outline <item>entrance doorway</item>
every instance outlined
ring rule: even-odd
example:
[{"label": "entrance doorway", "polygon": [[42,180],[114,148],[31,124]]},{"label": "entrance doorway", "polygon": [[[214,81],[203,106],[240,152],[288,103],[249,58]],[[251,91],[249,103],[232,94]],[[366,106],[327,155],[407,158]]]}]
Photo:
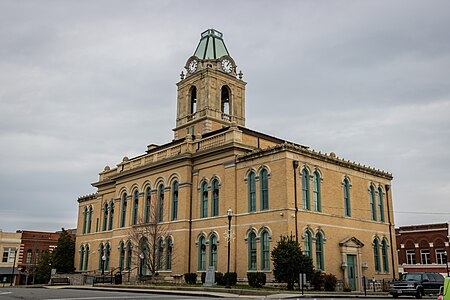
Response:
[{"label": "entrance doorway", "polygon": [[347,271],[348,277],[348,287],[353,291],[357,290],[356,289],[356,255],[347,255],[347,263],[348,273]]}]

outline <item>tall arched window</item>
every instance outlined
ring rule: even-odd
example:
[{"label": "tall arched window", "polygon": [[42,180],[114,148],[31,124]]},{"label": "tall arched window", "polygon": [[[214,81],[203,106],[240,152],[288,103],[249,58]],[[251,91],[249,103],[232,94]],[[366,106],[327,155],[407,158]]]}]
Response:
[{"label": "tall arched window", "polygon": [[204,236],[201,236],[198,243],[198,270],[200,270],[201,271],[206,270],[206,240]]},{"label": "tall arched window", "polygon": [[125,255],[125,250],[124,243],[121,241],[119,245],[119,269],[121,272],[124,268]]},{"label": "tall arched window", "polygon": [[102,230],[105,231],[106,231],[107,227],[108,215],[108,205],[106,202],[103,209],[103,219]]},{"label": "tall arched window", "polygon": [[85,250],[85,255],[84,270],[87,271],[88,271],[89,257],[90,252],[89,249],[89,245],[86,245]]},{"label": "tall arched window", "polygon": [[[101,271],[102,270],[102,266],[104,262],[103,262],[102,258],[105,254],[104,245],[102,244],[100,244],[99,255],[99,265],[98,269]],[[106,265],[105,268],[106,270]]]},{"label": "tall arched window", "polygon": [[350,217],[351,215],[350,196],[350,183],[348,179],[349,178],[345,178],[343,182],[344,201],[344,204],[345,216]]},{"label": "tall arched window", "polygon": [[130,241],[128,241],[126,251],[127,251],[126,260],[126,270],[130,270],[131,269],[132,253],[132,245]]},{"label": "tall arched window", "polygon": [[379,187],[378,190],[378,208],[380,217],[380,221],[383,222],[385,221],[384,212],[383,192],[383,191],[381,187]]},{"label": "tall arched window", "polygon": [[159,185],[158,194],[158,222],[163,222],[164,206],[164,185],[162,184]]},{"label": "tall arched window", "polygon": [[323,236],[321,232],[318,232],[316,235],[316,242],[315,240],[316,246],[316,269],[319,270],[323,271],[324,269],[324,260],[323,241]]},{"label": "tall arched window", "polygon": [[253,212],[256,211],[256,185],[255,174],[252,170],[248,175],[248,200],[248,210],[249,212]]},{"label": "tall arched window", "polygon": [[221,90],[221,110],[223,114],[229,115],[230,113],[230,92],[228,86],[223,86]]},{"label": "tall arched window", "polygon": [[217,239],[216,235],[213,234],[210,238],[210,244],[209,242],[210,247],[209,260],[209,266],[214,266],[215,268],[216,271],[217,269],[217,256],[218,258],[217,251],[218,247],[217,246]]},{"label": "tall arched window", "polygon": [[218,216],[219,214],[219,183],[217,179],[214,179],[212,182],[212,202],[211,215],[214,216]]},{"label": "tall arched window", "polygon": [[321,180],[320,175],[318,171],[315,171],[313,174],[313,195],[314,207],[314,211],[319,212],[321,212]]},{"label": "tall arched window", "polygon": [[110,244],[107,244],[106,246],[106,250],[105,254],[106,258],[105,265],[105,270],[108,270],[109,269],[109,265],[110,259],[111,249]]},{"label": "tall arched window", "polygon": [[121,227],[125,227],[126,218],[127,204],[127,195],[128,194],[124,193],[122,199],[122,208],[121,223]]},{"label": "tall arched window", "polygon": [[268,189],[269,191],[268,182],[268,174],[267,169],[263,168],[260,173],[260,192],[261,210],[265,210],[269,209],[269,196]]},{"label": "tall arched window", "polygon": [[145,206],[144,221],[145,223],[149,223],[150,222],[151,210],[150,212],[151,206],[151,191],[150,187],[147,187],[145,195]]},{"label": "tall arched window", "polygon": [[173,243],[171,238],[169,237],[166,243],[166,270],[170,270],[172,269],[172,265],[173,247]]},{"label": "tall arched window", "polygon": [[256,238],[256,234],[253,232],[251,232],[248,237],[248,269],[251,270],[256,270],[257,268],[257,257]]},{"label": "tall arched window", "polygon": [[85,208],[84,206],[84,210],[83,215],[84,215],[83,220],[83,234],[87,233],[86,232],[87,218],[88,211],[86,206]]},{"label": "tall arched window", "polygon": [[371,217],[373,221],[377,221],[376,210],[377,209],[376,205],[375,194],[375,190],[373,186],[371,184],[370,189],[370,193],[369,191],[370,197],[370,207]]},{"label": "tall arched window", "polygon": [[191,89],[190,96],[190,109],[189,113],[192,114],[194,114],[196,112],[197,98],[197,90],[195,86],[194,85]]},{"label": "tall arched window", "polygon": [[164,244],[162,239],[159,239],[157,245],[157,270],[162,270],[163,266]]},{"label": "tall arched window", "polygon": [[147,273],[147,263],[149,255],[149,250],[147,237],[146,239],[145,237],[141,239],[140,244],[140,251],[139,255],[140,265],[140,274],[142,275],[146,275]]},{"label": "tall arched window", "polygon": [[178,214],[178,182],[176,181],[174,181],[172,185],[172,209],[171,220],[177,220]]},{"label": "tall arched window", "polygon": [[137,224],[138,212],[139,193],[137,190],[136,190],[134,191],[133,204],[132,221],[132,225],[133,225]]},{"label": "tall arched window", "polygon": [[89,210],[88,221],[87,232],[90,233],[91,233],[92,221],[93,212],[93,208],[91,206]]},{"label": "tall arched window", "polygon": [[385,272],[389,272],[389,268],[388,255],[387,243],[386,240],[383,239],[382,244],[382,253],[383,271]]},{"label": "tall arched window", "polygon": [[79,269],[79,271],[82,271],[83,270],[84,258],[84,254],[85,250],[84,246],[81,246],[80,251]]},{"label": "tall arched window", "polygon": [[312,236],[311,234],[307,229],[304,234],[304,255],[309,256],[312,260]]},{"label": "tall arched window", "polygon": [[208,217],[208,186],[207,182],[203,182],[201,186],[201,198],[200,217],[203,218]]},{"label": "tall arched window", "polygon": [[306,210],[310,210],[310,177],[309,172],[305,167],[302,171],[302,191],[303,209]]},{"label": "tall arched window", "polygon": [[264,230],[261,234],[261,270],[266,270],[264,271],[270,270],[270,247],[269,234],[267,230]]},{"label": "tall arched window", "polygon": [[374,252],[374,268],[376,272],[380,272],[381,271],[380,262],[379,243],[379,242],[378,238],[375,238],[373,242]]},{"label": "tall arched window", "polygon": [[114,204],[115,203],[111,202],[109,210],[110,210],[109,215],[109,223],[108,230],[112,230],[113,226],[114,212]]}]

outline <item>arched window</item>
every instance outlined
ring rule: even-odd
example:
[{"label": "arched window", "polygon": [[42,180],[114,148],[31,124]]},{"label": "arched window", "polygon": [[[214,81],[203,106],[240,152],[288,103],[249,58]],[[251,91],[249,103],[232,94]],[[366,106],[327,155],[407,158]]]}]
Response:
[{"label": "arched window", "polygon": [[158,194],[158,219],[157,217],[158,222],[163,222],[164,206],[164,185],[162,184],[159,185]]},{"label": "arched window", "polygon": [[105,252],[106,257],[105,266],[105,270],[108,270],[109,269],[109,265],[110,259],[111,249],[110,244],[107,244],[106,247],[106,254]]},{"label": "arched window", "polygon": [[381,187],[379,187],[378,190],[378,206],[380,218],[380,221],[383,222],[385,221],[384,212],[383,192],[383,191]]},{"label": "arched window", "polygon": [[112,230],[113,226],[114,210],[114,204],[115,203],[111,202],[109,210],[110,210],[109,215],[109,223],[108,230]]},{"label": "arched window", "polygon": [[127,246],[127,250],[126,248],[127,253],[126,258],[126,270],[130,270],[131,269],[132,253],[132,245],[130,241],[128,241]]},{"label": "arched window", "polygon": [[214,216],[218,216],[219,214],[219,183],[217,179],[214,179],[212,182],[212,202],[211,215]]},{"label": "arched window", "polygon": [[106,202],[103,209],[103,219],[102,230],[105,231],[106,231],[107,227],[108,215],[108,205]]},{"label": "arched window", "polygon": [[89,245],[86,245],[85,250],[85,255],[84,270],[87,271],[88,271],[89,257],[90,252],[89,249]]},{"label": "arched window", "polygon": [[350,183],[348,179],[349,178],[345,178],[343,182],[344,201],[344,204],[345,216],[350,217],[351,215],[350,196]]},{"label": "arched window", "polygon": [[128,194],[124,193],[122,199],[122,208],[121,223],[121,227],[125,227],[126,218],[127,204],[127,195]]},{"label": "arched window", "polygon": [[150,187],[147,187],[145,195],[145,206],[144,221],[145,223],[149,223],[150,222],[151,210],[150,212],[151,204],[151,191]]},{"label": "arched window", "polygon": [[306,210],[310,210],[310,177],[309,172],[305,167],[302,171],[302,193],[303,209]]},{"label": "arched window", "polygon": [[376,210],[377,209],[376,205],[375,194],[375,190],[373,186],[371,184],[370,189],[370,207],[371,217],[373,221],[377,221]]},{"label": "arched window", "polygon": [[257,257],[256,238],[256,234],[253,232],[251,232],[248,237],[248,269],[251,270],[256,270],[257,268]]},{"label": "arched window", "polygon": [[86,232],[87,218],[88,211],[86,206],[85,208],[84,206],[84,210],[83,215],[84,215],[83,220],[83,234],[87,233]]},{"label": "arched window", "polygon": [[382,252],[383,270],[385,272],[389,272],[389,268],[388,255],[387,243],[386,240],[383,239],[382,244]]},{"label": "arched window", "polygon": [[169,237],[166,243],[166,270],[170,270],[172,269],[172,265],[173,247],[173,243],[171,238]]},{"label": "arched window", "polygon": [[91,233],[92,221],[93,209],[91,206],[89,210],[88,220],[88,224],[87,229],[88,233]]},{"label": "arched window", "polygon": [[312,236],[311,234],[307,229],[304,234],[304,255],[309,256],[312,260]]},{"label": "arched window", "polygon": [[137,224],[138,212],[139,193],[137,190],[136,190],[134,191],[133,204],[132,221],[132,225],[133,225]]},{"label": "arched window", "polygon": [[[223,86],[221,90],[221,110],[223,114],[229,115],[230,113],[230,92],[228,86]],[[229,116],[225,116],[228,117],[229,119]]]},{"label": "arched window", "polygon": [[124,243],[121,241],[119,245],[119,269],[121,272],[124,268],[125,255],[125,250]]},{"label": "arched window", "polygon": [[204,236],[201,236],[198,243],[198,270],[201,271],[206,270],[206,240]]},{"label": "arched window", "polygon": [[84,246],[81,246],[80,251],[79,269],[79,271],[82,271],[83,269],[84,257],[84,253],[85,249]]},{"label": "arched window", "polygon": [[268,182],[268,173],[266,169],[262,169],[260,173],[260,188],[261,206],[261,210],[265,210],[269,209],[269,196],[268,189],[269,191]]},{"label": "arched window", "polygon": [[[99,255],[99,266],[98,268],[101,272],[103,264],[104,263],[102,258],[105,254],[104,245],[102,244],[100,244]],[[106,266],[105,264],[105,268],[106,270]]]},{"label": "arched window", "polygon": [[176,181],[174,181],[172,185],[172,214],[171,219],[173,220],[177,220],[178,214],[178,182]]},{"label": "arched window", "polygon": [[375,238],[373,242],[374,252],[374,268],[376,272],[380,272],[381,271],[380,262],[379,243],[378,238]]},{"label": "arched window", "polygon": [[149,255],[148,241],[145,237],[141,239],[140,244],[139,262],[140,274],[142,275],[146,275],[147,273],[147,263]]},{"label": "arched window", "polygon": [[216,235],[213,234],[210,238],[210,244],[209,242],[210,247],[209,260],[209,266],[214,266],[215,268],[216,271],[217,269],[217,260],[218,256],[217,249],[218,251],[217,243],[217,239]]},{"label": "arched window", "polygon": [[316,242],[315,240],[316,246],[316,269],[319,270],[324,271],[324,260],[323,241],[323,236],[321,232],[318,232],[316,235]]},{"label": "arched window", "polygon": [[266,270],[264,271],[270,270],[270,247],[269,234],[267,230],[264,230],[261,234],[261,270]]},{"label": "arched window", "polygon": [[314,207],[314,211],[319,212],[321,212],[321,180],[320,175],[318,171],[315,171],[313,174],[313,195]]},{"label": "arched window", "polygon": [[252,170],[248,175],[248,211],[251,212],[255,212],[256,210],[256,187],[255,174]]},{"label": "arched window", "polygon": [[201,186],[201,200],[200,217],[203,218],[208,217],[208,186],[207,182],[203,182]]},{"label": "arched window", "polygon": [[192,114],[194,114],[196,112],[197,98],[197,90],[195,86],[194,85],[191,89],[190,96],[190,109],[189,113]]},{"label": "arched window", "polygon": [[162,270],[163,266],[164,248],[163,240],[161,239],[159,239],[157,245],[157,270]]}]

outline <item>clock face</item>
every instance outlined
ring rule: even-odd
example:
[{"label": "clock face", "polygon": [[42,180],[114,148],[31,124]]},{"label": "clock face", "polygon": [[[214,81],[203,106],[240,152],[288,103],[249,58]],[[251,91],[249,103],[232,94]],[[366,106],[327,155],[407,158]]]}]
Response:
[{"label": "clock face", "polygon": [[222,63],[222,69],[227,73],[231,73],[233,69],[233,65],[232,65],[231,61],[227,60],[229,59],[223,59],[221,65]]},{"label": "clock face", "polygon": [[196,60],[192,60],[189,65],[188,67],[188,71],[191,73],[195,72],[197,70],[197,66],[198,64]]}]

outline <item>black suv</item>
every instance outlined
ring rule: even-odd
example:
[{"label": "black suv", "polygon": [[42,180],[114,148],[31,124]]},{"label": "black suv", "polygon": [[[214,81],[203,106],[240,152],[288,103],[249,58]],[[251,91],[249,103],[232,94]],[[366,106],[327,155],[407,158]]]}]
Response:
[{"label": "black suv", "polygon": [[437,294],[440,288],[444,283],[444,277],[438,273],[422,272],[416,272],[410,273],[403,274],[400,281],[395,281],[391,283],[389,292],[395,299],[399,296],[404,295],[414,296],[417,298],[421,298],[426,294]]}]

